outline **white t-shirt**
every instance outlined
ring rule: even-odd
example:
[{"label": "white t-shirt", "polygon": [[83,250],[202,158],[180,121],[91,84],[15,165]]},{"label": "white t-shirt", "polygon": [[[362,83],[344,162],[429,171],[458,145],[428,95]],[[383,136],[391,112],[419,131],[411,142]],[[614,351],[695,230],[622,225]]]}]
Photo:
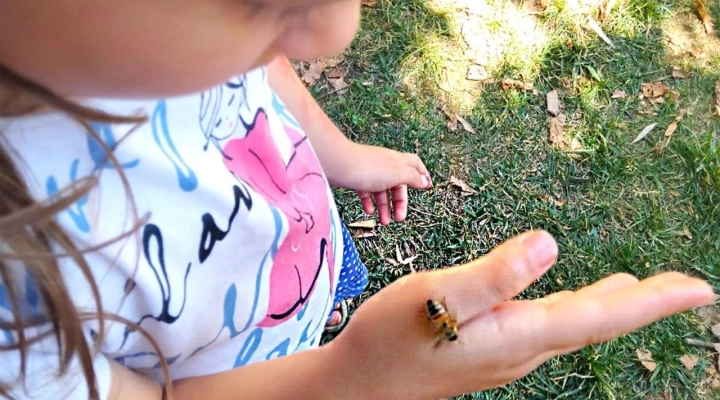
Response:
[{"label": "white t-shirt", "polygon": [[[86,256],[100,290],[104,310],[137,323],[159,343],[173,379],[208,374],[262,361],[317,346],[332,302],[343,254],[340,222],[329,187],[316,156],[298,124],[268,86],[265,69],[259,69],[200,94],[158,101],[91,100],[89,105],[115,115],[132,115],[139,112],[149,116],[149,122],[140,126],[91,124],[107,146],[116,148],[114,154],[127,179],[140,217],[150,212],[150,219],[132,236]],[[81,249],[111,239],[129,229],[134,222],[122,181],[104,154],[103,147],[78,124],[63,114],[51,113],[0,121],[7,145],[19,155],[18,163],[36,199],[43,199],[84,176],[100,171],[99,186],[57,217]],[[103,356],[161,381],[158,355],[140,333],[114,322],[106,322],[106,336],[95,364],[103,397],[109,388],[109,370]],[[76,369],[62,380],[50,384],[57,358],[52,340],[35,347],[29,360],[28,390],[39,398],[58,398],[59,389],[68,392],[78,385],[75,398],[87,397],[81,372]],[[77,308],[93,310],[92,296],[78,267],[63,259],[63,275]],[[20,358],[14,352],[0,352],[0,379],[8,383],[17,373]],[[9,318],[8,300],[0,284],[0,317]],[[31,279],[27,279],[27,302],[39,308]],[[99,330],[96,320],[83,324],[89,339]],[[8,332],[0,332],[0,340],[12,341]]]}]

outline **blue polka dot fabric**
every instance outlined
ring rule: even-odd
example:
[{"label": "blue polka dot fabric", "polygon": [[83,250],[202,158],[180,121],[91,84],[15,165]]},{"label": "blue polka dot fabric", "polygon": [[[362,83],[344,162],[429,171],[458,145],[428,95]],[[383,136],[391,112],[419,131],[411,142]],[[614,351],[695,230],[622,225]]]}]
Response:
[{"label": "blue polka dot fabric", "polygon": [[343,243],[343,259],[339,279],[334,298],[335,306],[344,300],[356,297],[362,293],[368,284],[368,270],[360,258],[352,237],[349,231],[343,223],[342,227]]}]

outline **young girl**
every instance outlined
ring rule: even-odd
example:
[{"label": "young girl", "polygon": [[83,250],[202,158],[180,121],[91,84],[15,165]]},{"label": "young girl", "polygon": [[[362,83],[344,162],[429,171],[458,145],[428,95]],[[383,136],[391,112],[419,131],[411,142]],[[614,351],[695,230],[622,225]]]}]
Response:
[{"label": "young girl", "polygon": [[[499,386],[524,375],[552,356],[613,338],[668,315],[712,301],[713,292],[707,283],[672,272],[641,281],[618,274],[574,293],[563,291],[535,301],[509,301],[553,265],[558,249],[547,232],[528,232],[507,242],[482,259],[460,267],[408,276],[387,287],[360,307],[340,337],[319,349],[318,340],[333,308],[364,287],[363,268],[335,210],[329,186],[355,189],[367,213],[377,208],[381,224],[406,218],[408,186],[420,189],[431,187],[429,174],[417,156],[350,142],[328,119],[295,76],[286,57],[307,59],[338,53],[349,44],[357,28],[360,0],[67,0],[0,0],[0,103],[2,140],[0,150],[0,306],[2,394],[17,398],[128,399],[175,398],[428,399]],[[423,312],[427,299],[442,300],[460,322],[457,342],[440,342]]]}]

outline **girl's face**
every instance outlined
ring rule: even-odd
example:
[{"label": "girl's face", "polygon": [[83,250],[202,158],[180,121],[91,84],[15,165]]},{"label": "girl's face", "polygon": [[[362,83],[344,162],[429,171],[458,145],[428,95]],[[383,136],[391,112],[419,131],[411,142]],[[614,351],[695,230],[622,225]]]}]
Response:
[{"label": "girl's face", "polygon": [[0,63],[14,71],[64,96],[133,97],[165,97],[204,90],[229,78],[264,64],[281,54],[297,59],[310,59],[339,53],[349,45],[357,30],[360,10],[360,0],[24,0],[0,0]]}]

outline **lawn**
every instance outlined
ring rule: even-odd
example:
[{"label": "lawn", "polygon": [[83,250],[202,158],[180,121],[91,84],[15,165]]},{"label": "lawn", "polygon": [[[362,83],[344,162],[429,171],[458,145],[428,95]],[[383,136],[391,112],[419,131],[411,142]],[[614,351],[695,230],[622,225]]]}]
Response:
[{"label": "lawn", "polygon": [[[354,140],[419,153],[432,173],[436,187],[426,192],[412,191],[409,220],[370,231],[356,229],[358,249],[370,270],[370,286],[356,304],[411,270],[397,260],[414,256],[415,269],[442,268],[475,259],[513,235],[534,227],[549,230],[559,241],[560,257],[557,266],[522,294],[521,298],[536,298],[560,290],[573,290],[618,271],[646,277],[665,270],[677,270],[709,280],[720,291],[720,118],[715,109],[715,82],[720,81],[720,41],[717,30],[706,34],[692,0],[618,0],[604,19],[598,15],[599,1],[589,0],[457,0],[381,0],[363,9],[362,32],[337,64],[311,85],[312,92],[339,126]],[[675,316],[616,340],[549,361],[531,375],[503,388],[460,397],[464,399],[720,399],[716,352],[687,344],[686,338],[716,341],[708,327],[719,322],[717,306]],[[353,193],[337,190],[341,215],[347,223],[367,219]],[[547,93],[557,90],[561,117],[548,113]],[[638,360],[637,349],[650,351],[657,367],[651,372]],[[709,13],[720,24],[720,1],[705,0]],[[549,124],[562,127],[562,137],[549,140]],[[698,364],[688,370],[680,359],[687,355],[697,357]],[[612,45],[590,28],[595,20]],[[631,143],[650,124],[657,124],[643,139]],[[350,87],[337,86],[339,75]],[[467,183],[466,190],[450,181]]]}]

